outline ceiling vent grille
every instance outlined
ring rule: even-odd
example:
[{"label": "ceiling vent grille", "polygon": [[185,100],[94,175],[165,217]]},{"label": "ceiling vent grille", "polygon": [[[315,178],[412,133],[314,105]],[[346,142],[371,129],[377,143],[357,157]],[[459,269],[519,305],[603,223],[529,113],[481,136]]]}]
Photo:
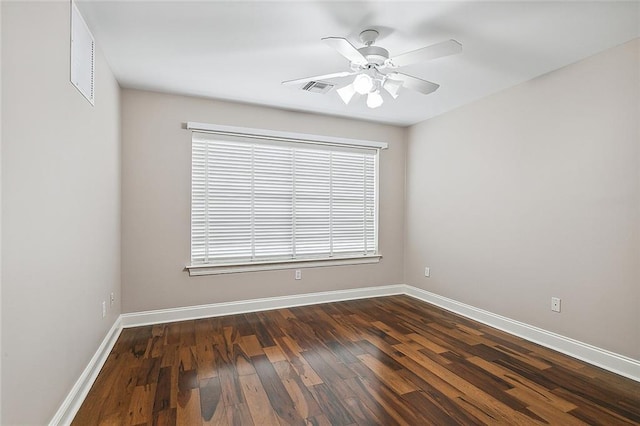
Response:
[{"label": "ceiling vent grille", "polygon": [[330,83],[318,81],[311,81],[302,86],[302,90],[311,92],[316,93],[326,93],[332,89],[334,85]]},{"label": "ceiling vent grille", "polygon": [[71,82],[92,105],[94,105],[95,73],[95,41],[82,16],[74,3],[71,3],[71,47],[70,51],[71,55],[70,78]]}]

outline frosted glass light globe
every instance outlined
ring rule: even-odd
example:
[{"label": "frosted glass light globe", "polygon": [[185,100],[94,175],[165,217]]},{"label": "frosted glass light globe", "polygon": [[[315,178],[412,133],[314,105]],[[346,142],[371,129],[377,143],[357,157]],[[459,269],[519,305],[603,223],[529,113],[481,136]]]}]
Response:
[{"label": "frosted glass light globe", "polygon": [[360,74],[354,79],[353,86],[356,92],[360,94],[366,94],[370,92],[373,87],[373,79],[369,75],[365,74]]},{"label": "frosted glass light globe", "polygon": [[339,95],[345,104],[349,104],[350,100],[352,99],[356,92],[353,86],[353,84],[350,84],[346,86],[336,90]]},{"label": "frosted glass light globe", "polygon": [[367,101],[367,106],[370,108],[376,108],[382,105],[383,103],[383,99],[379,92],[380,91],[376,91],[368,94]]}]

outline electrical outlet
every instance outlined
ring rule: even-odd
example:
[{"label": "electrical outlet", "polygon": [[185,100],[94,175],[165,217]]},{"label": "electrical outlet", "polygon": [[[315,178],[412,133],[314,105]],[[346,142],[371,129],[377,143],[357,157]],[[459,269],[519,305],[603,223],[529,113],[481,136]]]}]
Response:
[{"label": "electrical outlet", "polygon": [[115,297],[114,292],[111,292],[110,295],[110,306],[112,307],[115,301]]},{"label": "electrical outlet", "polygon": [[297,280],[301,280],[302,278],[301,270],[297,269],[299,270],[295,270],[295,279]]},{"label": "electrical outlet", "polygon": [[555,312],[561,312],[561,299],[556,297],[552,297],[551,300],[551,310]]},{"label": "electrical outlet", "polygon": [[425,267],[425,269],[424,273],[425,277],[430,277],[430,269],[429,267]]},{"label": "electrical outlet", "polygon": [[107,313],[106,301],[102,301],[102,318],[105,318]]}]

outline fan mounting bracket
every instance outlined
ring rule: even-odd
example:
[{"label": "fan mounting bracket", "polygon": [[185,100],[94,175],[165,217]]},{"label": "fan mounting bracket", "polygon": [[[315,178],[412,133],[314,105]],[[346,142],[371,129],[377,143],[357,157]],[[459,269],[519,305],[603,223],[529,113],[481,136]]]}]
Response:
[{"label": "fan mounting bracket", "polygon": [[379,32],[375,30],[371,29],[367,29],[367,30],[362,31],[359,36],[362,43],[366,46],[370,46],[375,43],[379,35]]},{"label": "fan mounting bracket", "polygon": [[378,66],[383,66],[389,58],[389,52],[385,49],[378,46],[369,45],[358,50],[367,60],[368,64],[372,64]]}]

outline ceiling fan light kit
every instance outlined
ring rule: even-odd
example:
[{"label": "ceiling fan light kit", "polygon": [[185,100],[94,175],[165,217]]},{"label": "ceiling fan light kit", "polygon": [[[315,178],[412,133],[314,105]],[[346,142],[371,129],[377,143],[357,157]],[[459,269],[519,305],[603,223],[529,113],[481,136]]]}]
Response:
[{"label": "ceiling fan light kit", "polygon": [[342,100],[345,104],[348,104],[356,93],[356,91],[352,83],[348,85],[343,87],[336,90],[336,91]]},{"label": "ceiling fan light kit", "polygon": [[388,78],[386,78],[381,86],[391,95],[395,100],[398,96],[398,92],[402,86],[402,82]]},{"label": "ceiling fan light kit", "polygon": [[365,74],[358,74],[355,78],[352,84],[356,92],[363,95],[369,93],[373,89],[374,85],[374,81],[369,75]]},{"label": "ceiling fan light kit", "polygon": [[398,98],[399,91],[403,87],[425,94],[431,93],[438,89],[439,85],[410,75],[394,71],[385,74],[382,70],[395,68],[460,53],[463,46],[457,41],[453,39],[412,51],[390,58],[389,53],[386,49],[373,45],[379,35],[378,31],[371,29],[360,32],[360,39],[365,47],[357,48],[344,38],[336,37],[326,37],[321,40],[350,61],[351,71],[340,72],[293,80],[283,81],[283,85],[297,85],[313,81],[326,80],[354,75],[354,80],[348,85],[336,90],[343,102],[348,105],[356,93],[367,96],[366,104],[370,108],[377,108],[384,102],[381,92],[382,88],[394,99]]},{"label": "ceiling fan light kit", "polygon": [[383,103],[383,99],[379,91],[375,91],[368,94],[366,103],[369,108],[376,108],[382,105]]}]

